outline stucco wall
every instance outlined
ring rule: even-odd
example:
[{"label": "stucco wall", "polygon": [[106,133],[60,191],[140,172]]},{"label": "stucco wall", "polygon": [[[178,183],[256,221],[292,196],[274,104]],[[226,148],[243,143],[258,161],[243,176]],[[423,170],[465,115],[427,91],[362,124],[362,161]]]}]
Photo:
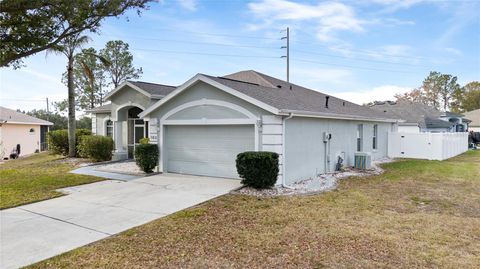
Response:
[{"label": "stucco wall", "polygon": [[[344,165],[353,165],[354,157],[356,150],[357,128],[357,124],[363,124],[363,152],[371,152],[372,156],[372,160],[382,158],[387,156],[387,133],[392,130],[392,124],[341,120],[306,118],[295,117],[286,121],[285,130],[285,162],[286,168],[285,179],[287,184],[310,178],[327,171],[333,172],[339,155],[345,155]],[[325,170],[325,150],[326,146],[323,140],[323,132],[331,133],[329,162]],[[373,150],[373,125],[378,124],[378,146],[376,150]]]},{"label": "stucco wall", "polygon": [[[28,155],[35,153],[36,150],[40,150],[40,126],[38,125],[7,124],[3,124],[0,128],[0,141],[3,146],[3,149],[0,148],[0,156],[3,151],[4,157],[8,157],[17,144],[21,144],[21,151],[20,156]],[[33,128],[34,132],[29,131]]]},{"label": "stucco wall", "polygon": [[193,101],[204,99],[210,99],[223,101],[232,103],[240,106],[246,109],[255,115],[260,119],[263,114],[272,114],[251,104],[212,86],[202,82],[198,82],[175,97],[161,107],[150,113],[149,117],[161,118],[165,113],[174,108],[182,104],[187,103]]},{"label": "stucco wall", "polygon": [[[96,130],[95,134],[98,135],[106,135],[105,130],[105,126],[106,120],[111,119],[111,117],[109,113],[97,113],[95,123],[92,120],[92,124],[95,124]],[[93,131],[93,128],[92,129]]]},{"label": "stucco wall", "polygon": [[[150,107],[155,100],[153,101],[149,98],[143,94],[127,86],[126,87],[111,97],[110,99],[112,106],[112,118],[117,118],[116,112],[118,109],[125,105],[131,104],[132,106],[139,105],[144,108]],[[126,120],[124,115],[119,115],[118,120]]]}]

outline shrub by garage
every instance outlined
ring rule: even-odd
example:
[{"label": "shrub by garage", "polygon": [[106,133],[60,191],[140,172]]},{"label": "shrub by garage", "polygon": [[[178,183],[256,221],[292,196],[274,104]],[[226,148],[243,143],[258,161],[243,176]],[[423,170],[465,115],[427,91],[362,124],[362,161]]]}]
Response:
[{"label": "shrub by garage", "polygon": [[269,188],[273,187],[276,182],[279,171],[279,154],[272,152],[256,152],[251,151],[247,152],[244,152],[237,155],[236,164],[237,171],[242,179],[241,183],[247,186],[259,189]]},{"label": "shrub by garage", "polygon": [[77,148],[78,152],[81,157],[88,158],[95,162],[111,160],[112,156],[112,152],[114,148],[114,143],[111,137],[93,135],[84,135],[79,138],[79,143]]},{"label": "shrub by garage", "polygon": [[159,158],[159,153],[158,146],[155,144],[148,144],[149,140],[145,139],[147,140],[139,141],[142,143],[135,147],[135,159],[136,163],[141,169],[143,171],[146,173],[152,173],[154,168],[157,166]]},{"label": "shrub by garage", "polygon": [[[47,139],[49,149],[52,153],[64,155],[68,155],[69,148],[68,147],[68,130],[64,129],[62,130],[57,130],[48,132]],[[91,135],[91,131],[87,129],[77,129],[76,132],[76,142],[77,154],[78,152],[78,145],[81,137],[87,135]]]}]

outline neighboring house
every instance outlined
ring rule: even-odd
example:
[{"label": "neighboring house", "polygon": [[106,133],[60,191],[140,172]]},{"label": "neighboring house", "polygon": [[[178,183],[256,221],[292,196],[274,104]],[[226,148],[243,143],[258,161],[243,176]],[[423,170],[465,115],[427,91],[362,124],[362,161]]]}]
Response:
[{"label": "neighboring house", "polygon": [[390,101],[376,102],[369,107],[382,113],[387,117],[394,118],[399,118],[406,121],[399,123],[398,131],[401,132],[417,133],[422,132],[464,132],[467,130],[470,120],[466,119],[463,115],[450,112],[442,112],[434,108],[427,105],[405,101],[399,101],[397,102]]},{"label": "neighboring house", "polygon": [[469,131],[480,132],[480,109],[476,109],[478,110],[475,110],[467,112],[464,113],[465,118],[466,118],[472,121],[471,122],[469,125],[468,129]]},{"label": "neighboring house", "polygon": [[106,96],[110,104],[91,110],[93,130],[96,134],[113,136],[116,149],[114,155],[116,159],[131,158],[140,138],[148,136],[152,143],[158,143],[160,151],[159,171],[232,178],[238,178],[235,166],[236,154],[246,151],[274,151],[280,155],[278,184],[289,184],[327,172],[333,172],[339,155],[343,158],[345,165],[353,165],[355,152],[369,152],[373,160],[387,157],[387,133],[396,130],[398,120],[367,107],[361,106],[254,71],[242,71],[221,77],[198,74],[178,87],[131,81],[125,82]]},{"label": "neighboring house", "polygon": [[48,131],[49,126],[53,125],[53,123],[30,116],[4,107],[0,107],[0,159],[8,158],[12,151],[17,149],[17,145],[20,145],[20,156],[27,155],[46,150],[46,134]]}]

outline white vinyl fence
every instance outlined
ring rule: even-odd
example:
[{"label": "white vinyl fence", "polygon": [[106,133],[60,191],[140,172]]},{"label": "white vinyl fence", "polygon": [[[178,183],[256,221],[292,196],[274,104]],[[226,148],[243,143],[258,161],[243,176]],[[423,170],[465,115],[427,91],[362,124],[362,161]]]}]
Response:
[{"label": "white vinyl fence", "polygon": [[460,133],[416,133],[394,132],[390,132],[388,138],[388,155],[392,158],[410,158],[434,160],[444,160],[458,155],[468,150],[468,133],[464,132]]}]

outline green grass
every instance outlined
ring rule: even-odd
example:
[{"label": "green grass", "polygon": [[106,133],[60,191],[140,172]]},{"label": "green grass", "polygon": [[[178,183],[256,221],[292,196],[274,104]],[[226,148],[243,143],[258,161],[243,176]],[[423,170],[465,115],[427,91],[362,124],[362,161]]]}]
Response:
[{"label": "green grass", "polygon": [[365,178],[352,178],[341,181],[337,190],[317,195],[292,197],[260,198],[238,195],[227,195],[198,206],[129,230],[120,234],[36,264],[31,268],[364,268],[480,268],[480,151],[467,153],[447,161],[404,160],[384,165],[386,174]]},{"label": "green grass", "polygon": [[67,173],[76,167],[72,164],[60,161],[63,157],[56,155],[50,155],[46,153],[42,153],[15,160],[8,161],[0,165],[0,209],[3,209],[61,196],[64,195],[55,189],[99,181],[104,179],[91,176],[78,175]]}]

